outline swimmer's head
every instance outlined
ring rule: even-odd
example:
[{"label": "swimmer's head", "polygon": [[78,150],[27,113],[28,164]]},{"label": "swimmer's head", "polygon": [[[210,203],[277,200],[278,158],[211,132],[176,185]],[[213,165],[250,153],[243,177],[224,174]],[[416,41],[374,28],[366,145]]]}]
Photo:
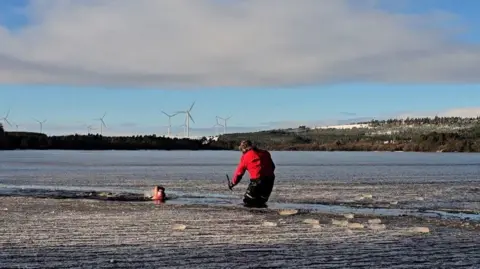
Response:
[{"label": "swimmer's head", "polygon": [[160,186],[156,185],[155,187],[154,185],[154,192],[160,192],[158,191],[164,192],[165,190],[166,189],[162,186]]},{"label": "swimmer's head", "polygon": [[162,186],[155,185],[153,189],[153,197],[151,197],[155,200],[161,200],[161,201],[165,200],[165,188]]}]

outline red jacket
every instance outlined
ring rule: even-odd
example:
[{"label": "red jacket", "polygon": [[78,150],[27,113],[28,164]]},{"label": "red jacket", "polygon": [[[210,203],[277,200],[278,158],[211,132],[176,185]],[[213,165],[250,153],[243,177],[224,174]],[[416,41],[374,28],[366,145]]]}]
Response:
[{"label": "red jacket", "polygon": [[232,182],[234,185],[238,184],[246,171],[248,171],[250,176],[251,180],[256,180],[262,177],[270,176],[274,176],[275,166],[270,154],[268,151],[260,149],[252,149],[242,154],[241,158],[234,175]]}]

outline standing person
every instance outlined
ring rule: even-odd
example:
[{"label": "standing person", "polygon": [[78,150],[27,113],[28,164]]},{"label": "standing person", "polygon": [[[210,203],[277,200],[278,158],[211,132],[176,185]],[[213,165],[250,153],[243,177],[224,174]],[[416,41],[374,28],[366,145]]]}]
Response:
[{"label": "standing person", "polygon": [[233,176],[230,188],[232,188],[240,182],[245,172],[248,171],[250,176],[250,182],[243,199],[245,206],[252,207],[265,207],[268,200],[273,189],[275,178],[275,165],[270,154],[267,150],[260,149],[253,145],[251,141],[245,140],[240,143],[239,149],[242,153],[240,161]]}]

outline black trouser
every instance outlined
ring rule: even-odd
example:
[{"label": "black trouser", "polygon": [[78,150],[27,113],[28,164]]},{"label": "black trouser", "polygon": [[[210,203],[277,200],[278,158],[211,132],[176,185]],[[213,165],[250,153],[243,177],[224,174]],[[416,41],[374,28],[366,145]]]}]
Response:
[{"label": "black trouser", "polygon": [[273,189],[274,184],[275,176],[271,177],[263,177],[259,179],[255,180],[250,180],[248,187],[244,196],[243,203],[244,201],[245,206],[254,207],[263,207],[268,200]]}]

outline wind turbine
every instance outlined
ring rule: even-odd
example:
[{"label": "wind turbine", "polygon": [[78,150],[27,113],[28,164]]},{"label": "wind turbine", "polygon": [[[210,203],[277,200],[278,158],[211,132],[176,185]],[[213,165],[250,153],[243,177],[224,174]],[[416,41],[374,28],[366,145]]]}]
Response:
[{"label": "wind turbine", "polygon": [[183,127],[183,137],[186,137],[187,129],[186,131],[187,125],[185,123],[179,127]]},{"label": "wind turbine", "polygon": [[87,130],[87,134],[90,134],[92,130],[95,130],[92,125],[88,125],[87,128],[88,132]]},{"label": "wind turbine", "polygon": [[40,133],[44,132],[43,131],[43,125],[47,120],[46,119],[42,121],[40,121],[36,119],[33,119],[38,122],[40,126]]},{"label": "wind turbine", "polygon": [[227,121],[233,116],[230,116],[226,118],[222,118],[217,116],[217,120],[220,119],[224,121],[224,124],[222,125],[224,128],[224,134],[226,133],[227,129]]},{"label": "wind turbine", "polygon": [[100,122],[100,135],[103,135],[103,127],[107,128],[106,124],[105,124],[104,120],[103,120],[106,115],[106,111],[103,116],[95,120],[99,120]]},{"label": "wind turbine", "polygon": [[186,114],[186,116],[185,120],[186,124],[187,138],[189,138],[190,130],[190,121],[191,119],[194,124],[195,122],[190,113],[195,103],[194,101],[191,106],[188,110],[184,111],[179,111],[175,113],[178,114],[182,113]]},{"label": "wind turbine", "polygon": [[6,114],[1,120],[3,120],[5,125],[6,124],[8,124],[11,128],[12,124],[8,121],[8,119],[10,113],[10,109],[9,109]]},{"label": "wind turbine", "polygon": [[168,117],[168,136],[171,136],[171,118],[177,115],[179,113],[175,113],[171,115],[166,113],[167,112],[162,111],[160,111]]},{"label": "wind turbine", "polygon": [[218,121],[218,116],[216,119],[216,124],[212,126],[214,127],[212,128],[215,128],[215,135],[218,136],[219,134],[218,126],[219,127],[223,127],[223,125],[221,125]]},{"label": "wind turbine", "polygon": [[17,133],[20,125],[19,124],[15,124],[16,128]]}]

